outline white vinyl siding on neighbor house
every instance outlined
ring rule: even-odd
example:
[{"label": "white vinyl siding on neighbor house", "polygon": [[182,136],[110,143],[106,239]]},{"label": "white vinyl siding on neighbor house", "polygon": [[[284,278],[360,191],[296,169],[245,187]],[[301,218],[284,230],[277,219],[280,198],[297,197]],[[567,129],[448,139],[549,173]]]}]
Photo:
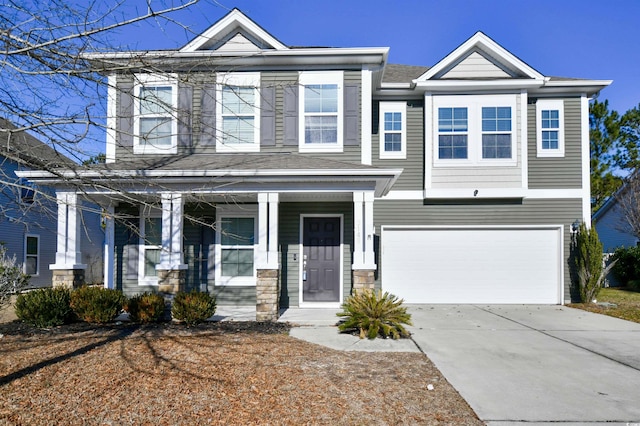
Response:
[{"label": "white vinyl siding on neighbor house", "polygon": [[220,101],[220,108],[216,108],[217,114],[216,121],[217,125],[216,150],[220,152],[258,152],[260,148],[260,73],[220,73],[217,79],[217,97]]},{"label": "white vinyl siding on neighbor house", "polygon": [[536,122],[537,154],[538,157],[564,157],[565,152],[564,133],[564,102],[561,100],[554,100],[538,99],[536,103]]},{"label": "white vinyl siding on neighbor house", "polygon": [[340,71],[312,72],[300,72],[299,79],[299,112],[299,127],[300,131],[299,138],[299,152],[342,152],[343,146],[343,124],[344,120],[343,103],[343,92],[344,86],[343,77],[344,73]]},{"label": "white vinyl siding on neighbor house", "polygon": [[178,86],[176,78],[171,76],[149,75],[137,75],[137,82],[134,86],[134,125],[133,148],[135,154],[173,154],[177,152],[177,116]]},{"label": "white vinyl siding on neighbor house", "polygon": [[407,106],[406,102],[380,102],[379,131],[380,138],[379,142],[380,150],[379,155],[381,159],[406,159],[406,154],[407,133],[406,124],[406,114]]},{"label": "white vinyl siding on neighbor house", "polygon": [[383,227],[381,239],[382,251],[382,289],[401,297],[408,303],[524,303],[558,304],[563,302],[563,235],[562,226],[398,226]]},{"label": "white vinyl siding on neighbor house", "polygon": [[23,272],[28,275],[35,276],[39,276],[40,270],[40,236],[35,234],[25,234],[24,251],[24,263]]},{"label": "white vinyl siding on neighbor house", "polygon": [[256,253],[258,241],[258,219],[257,209],[252,207],[241,208],[219,208],[216,226],[215,261],[215,286],[233,285],[256,286]]}]

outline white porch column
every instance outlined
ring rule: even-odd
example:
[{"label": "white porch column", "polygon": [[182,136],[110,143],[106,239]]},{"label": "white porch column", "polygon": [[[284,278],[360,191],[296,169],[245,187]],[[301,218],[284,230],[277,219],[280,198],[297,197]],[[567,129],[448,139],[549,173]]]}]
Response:
[{"label": "white porch column", "polygon": [[279,193],[258,193],[258,234],[257,265],[257,269],[279,269],[277,241],[278,243],[278,211]]},{"label": "white porch column", "polygon": [[162,249],[159,263],[156,268],[160,270],[178,270],[187,269],[187,265],[183,262],[183,199],[182,194],[172,193],[162,193]]},{"label": "white porch column", "polygon": [[374,248],[374,233],[373,210],[374,195],[373,191],[353,192],[354,214],[354,257],[352,269],[357,270],[376,270]]},{"label": "white porch column", "polygon": [[50,270],[63,270],[86,269],[86,265],[82,264],[82,260],[80,244],[81,238],[81,223],[78,216],[78,198],[76,193],[66,192],[56,193],[58,210],[57,231],[57,247],[55,264],[50,265]]},{"label": "white porch column", "polygon": [[115,222],[114,218],[115,210],[113,206],[109,206],[104,210],[105,226],[104,257],[104,287],[110,289],[115,289],[114,273],[115,261],[114,245],[115,241]]}]

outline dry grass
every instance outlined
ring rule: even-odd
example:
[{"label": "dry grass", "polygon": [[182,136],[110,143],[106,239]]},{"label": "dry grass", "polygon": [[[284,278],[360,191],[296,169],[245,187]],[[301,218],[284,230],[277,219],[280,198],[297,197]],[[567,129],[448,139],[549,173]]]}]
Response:
[{"label": "dry grass", "polygon": [[640,293],[620,288],[603,288],[600,292],[597,298],[599,303],[608,303],[615,304],[615,307],[609,307],[591,303],[586,304],[582,303],[568,305],[573,307],[635,322],[640,323]]},{"label": "dry grass", "polygon": [[[253,323],[212,323],[189,329],[171,324],[140,327],[125,325],[95,328],[80,324],[42,331],[12,323],[0,325],[0,390],[0,424],[38,425],[61,424],[158,424],[169,425],[214,424],[271,424],[435,424],[478,425],[482,424],[466,403],[424,355],[412,353],[370,353],[337,351],[297,340],[287,335],[282,325],[257,326]],[[429,383],[436,387],[433,391],[426,390]]]}]

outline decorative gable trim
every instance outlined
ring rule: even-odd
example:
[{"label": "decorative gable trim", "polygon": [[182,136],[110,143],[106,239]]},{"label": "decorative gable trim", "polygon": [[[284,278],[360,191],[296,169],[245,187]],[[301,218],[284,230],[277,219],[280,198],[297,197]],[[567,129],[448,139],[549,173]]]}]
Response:
[{"label": "decorative gable trim", "polygon": [[193,52],[201,50],[218,50],[222,47],[225,52],[233,51],[229,42],[236,39],[238,35],[242,35],[243,43],[238,43],[238,51],[255,51],[257,48],[263,50],[288,50],[288,47],[283,44],[261,27],[245,15],[238,9],[234,9],[197,37],[180,49],[180,52]]},{"label": "decorative gable trim", "polygon": [[470,38],[421,76],[414,80],[415,83],[425,82],[429,80],[436,79],[454,68],[469,57],[475,52],[479,53],[486,59],[492,58],[494,65],[501,64],[500,68],[510,70],[514,76],[518,76],[536,80],[543,82],[545,77],[537,71],[519,59],[494,41],[482,32],[478,32]]}]

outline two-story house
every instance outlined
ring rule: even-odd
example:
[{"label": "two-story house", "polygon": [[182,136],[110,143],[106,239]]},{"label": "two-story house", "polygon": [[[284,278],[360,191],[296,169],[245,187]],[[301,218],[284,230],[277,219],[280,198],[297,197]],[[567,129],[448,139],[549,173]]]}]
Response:
[{"label": "two-story house", "polygon": [[[611,82],[544,76],[481,32],[477,33],[432,67],[387,64],[388,48],[288,47],[236,9],[179,50],[101,53],[89,56],[95,67],[109,76],[107,163],[77,172],[61,171],[64,180],[49,173],[31,173],[24,177],[58,186],[59,208],[67,212],[82,195],[102,203],[108,212],[106,284],[131,294],[149,290],[173,292],[193,288],[215,293],[219,304],[257,304],[258,318],[275,318],[278,307],[337,307],[355,288],[380,287],[414,303],[561,303],[570,300],[568,264],[571,223],[589,220],[589,171],[588,100]],[[75,260],[72,214],[61,215],[58,225],[66,252],[58,253],[58,267],[72,276]],[[87,182],[82,194],[72,190],[69,181]]]},{"label": "two-story house", "polygon": [[[27,132],[19,129],[5,118],[0,118],[0,178],[2,191],[0,193],[0,243],[4,246],[9,257],[15,257],[17,265],[22,265],[24,273],[30,275],[29,288],[52,287],[53,274],[48,265],[54,263],[57,246],[57,233],[56,228],[58,217],[55,195],[51,189],[43,186],[35,186],[23,178],[16,177],[23,171],[42,170],[54,170],[60,168],[74,168],[78,166],[72,160],[50,146],[42,142]],[[100,214],[95,211],[81,213],[78,234],[83,253],[79,256],[86,267],[84,271],[84,280],[88,282],[102,282],[102,250],[104,238],[100,222]]]}]

